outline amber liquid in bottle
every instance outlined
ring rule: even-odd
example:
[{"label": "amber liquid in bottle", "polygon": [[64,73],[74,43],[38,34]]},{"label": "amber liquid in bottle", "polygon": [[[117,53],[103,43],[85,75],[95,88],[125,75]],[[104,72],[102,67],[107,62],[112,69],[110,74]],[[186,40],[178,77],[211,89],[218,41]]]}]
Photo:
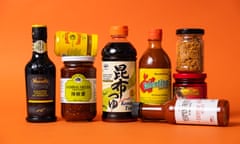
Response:
[{"label": "amber liquid in bottle", "polygon": [[56,121],[55,110],[55,85],[56,69],[54,64],[48,57],[46,44],[47,42],[47,27],[43,25],[32,25],[32,31],[33,49],[32,58],[25,67],[26,92],[27,96],[27,115],[26,120],[29,122],[51,122]]},{"label": "amber liquid in bottle", "polygon": [[149,32],[148,44],[148,48],[145,52],[140,59],[139,64],[139,96],[140,102],[147,104],[162,104],[171,99],[171,64],[170,59],[166,52],[164,50],[161,45],[162,35],[162,30],[160,29],[151,29]]},{"label": "amber liquid in bottle", "polygon": [[[136,93],[136,77],[135,73],[136,67],[136,56],[137,54],[135,49],[130,42],[126,40],[127,32],[120,30],[120,34],[112,35],[112,40],[104,47],[102,51],[103,71],[103,85],[108,85],[108,86],[103,87],[103,104],[102,121],[134,121],[137,119],[132,117],[131,112],[132,106],[132,102],[134,101]],[[115,34],[119,32],[111,32]],[[127,95],[126,91],[129,91]],[[109,79],[114,79],[113,81]],[[129,73],[132,72],[132,74]],[[110,81],[110,87],[109,85]]]}]

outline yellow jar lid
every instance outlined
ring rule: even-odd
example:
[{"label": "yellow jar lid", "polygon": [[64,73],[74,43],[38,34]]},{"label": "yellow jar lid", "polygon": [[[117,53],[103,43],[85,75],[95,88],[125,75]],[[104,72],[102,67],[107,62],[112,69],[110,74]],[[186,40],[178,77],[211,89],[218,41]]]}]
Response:
[{"label": "yellow jar lid", "polygon": [[86,33],[69,32],[65,31],[57,31],[55,34],[55,46],[54,51],[57,56],[96,56],[97,52],[98,42],[98,37],[96,34],[92,34],[90,35]]}]

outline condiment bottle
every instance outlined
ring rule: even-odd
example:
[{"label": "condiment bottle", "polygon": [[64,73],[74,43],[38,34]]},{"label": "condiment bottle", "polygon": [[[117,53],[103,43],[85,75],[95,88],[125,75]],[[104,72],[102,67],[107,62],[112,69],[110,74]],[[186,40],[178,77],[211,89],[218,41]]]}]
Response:
[{"label": "condiment bottle", "polygon": [[102,51],[102,94],[103,98],[102,117],[102,121],[134,121],[137,119],[132,117],[131,113],[132,109],[132,102],[135,101],[136,95],[136,57],[137,53],[135,49],[131,43],[127,40],[128,32],[128,26],[112,26],[110,29],[111,40],[106,44]]},{"label": "condiment bottle", "polygon": [[64,56],[63,55],[62,60],[64,62],[64,66],[61,70],[61,109],[62,117],[67,121],[82,121],[87,120],[89,121],[93,119],[96,115],[96,69],[93,65],[94,61],[94,57],[90,56]]},{"label": "condiment bottle", "polygon": [[32,25],[32,46],[33,50],[32,53],[32,57],[25,67],[26,92],[27,96],[27,116],[26,120],[29,122],[52,122],[56,121],[55,110],[55,87],[56,73],[56,69],[54,64],[48,56],[47,51],[47,25]]},{"label": "condiment bottle", "polygon": [[160,120],[165,119],[168,123],[179,124],[206,125],[227,126],[229,122],[229,103],[227,100],[209,99],[175,99],[170,101],[169,101],[162,105],[149,105],[141,103],[133,103],[133,116],[141,118],[143,120]]},{"label": "condiment bottle", "polygon": [[148,40],[148,48],[145,52],[140,59],[139,64],[139,96],[140,102],[147,104],[162,104],[171,99],[171,64],[169,56],[167,54],[162,47],[161,43],[162,39],[162,29],[152,29],[149,31]]},{"label": "condiment bottle", "polygon": [[176,44],[177,50],[176,71],[178,72],[181,73],[199,73],[203,72],[203,41],[202,37],[204,33],[204,30],[202,29],[190,28],[186,28],[182,29],[177,29],[176,32],[177,36],[177,40]]},{"label": "condiment bottle", "polygon": [[205,79],[207,75],[206,73],[174,73],[173,76],[175,80],[175,81],[173,84],[173,97],[176,98],[185,98],[190,99],[195,98],[193,99],[207,98],[207,84],[205,81]]}]

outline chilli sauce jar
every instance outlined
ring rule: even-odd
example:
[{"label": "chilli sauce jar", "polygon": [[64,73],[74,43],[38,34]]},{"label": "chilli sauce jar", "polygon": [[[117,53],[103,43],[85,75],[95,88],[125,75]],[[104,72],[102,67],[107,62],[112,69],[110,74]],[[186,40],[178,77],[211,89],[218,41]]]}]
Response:
[{"label": "chilli sauce jar", "polygon": [[61,70],[61,105],[61,113],[63,118],[67,121],[86,121],[84,120],[91,121],[96,115],[96,69],[93,65],[94,59],[94,57],[90,56],[63,56],[62,59],[64,66]]},{"label": "chilli sauce jar", "polygon": [[206,73],[176,73],[172,75],[174,76],[175,81],[173,84],[173,97],[175,98],[179,98],[196,99],[203,99],[207,98],[207,84],[205,81],[206,77],[207,77]]}]

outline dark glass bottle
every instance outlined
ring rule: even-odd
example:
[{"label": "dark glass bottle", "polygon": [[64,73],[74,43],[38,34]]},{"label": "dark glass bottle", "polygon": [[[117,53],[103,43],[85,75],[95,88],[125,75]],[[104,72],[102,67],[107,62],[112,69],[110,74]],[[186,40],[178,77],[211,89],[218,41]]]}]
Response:
[{"label": "dark glass bottle", "polygon": [[131,113],[132,109],[132,103],[136,97],[136,57],[137,53],[135,49],[132,45],[127,39],[128,31],[128,26],[112,26],[110,30],[111,40],[103,49],[102,52],[102,88],[103,102],[103,106],[102,121],[134,121],[137,119],[132,117]]},{"label": "dark glass bottle", "polygon": [[56,121],[55,110],[55,89],[56,69],[54,64],[49,58],[47,52],[47,27],[44,25],[32,25],[32,47],[33,49],[32,58],[27,64],[25,68],[26,91],[27,97],[27,116],[26,120],[29,122],[51,122]]}]

